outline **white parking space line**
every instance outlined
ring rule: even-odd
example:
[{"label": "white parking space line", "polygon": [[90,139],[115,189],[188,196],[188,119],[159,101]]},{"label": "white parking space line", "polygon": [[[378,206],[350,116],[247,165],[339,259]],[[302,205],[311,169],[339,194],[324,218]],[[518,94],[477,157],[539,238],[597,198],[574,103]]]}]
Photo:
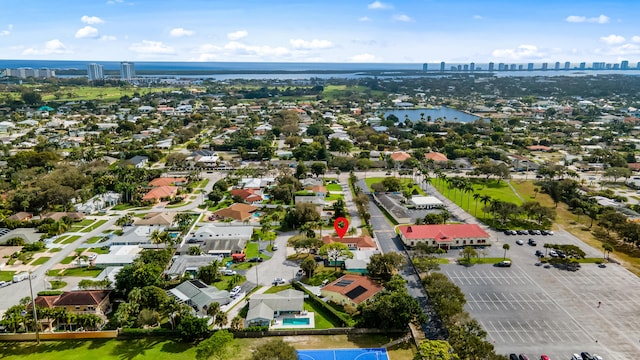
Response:
[{"label": "white parking space line", "polygon": [[513,336],[512,335],[513,333],[505,327],[504,322],[497,322],[498,326],[499,324],[502,329],[501,332],[502,332],[508,336],[510,337],[511,343],[515,343],[517,339]]}]

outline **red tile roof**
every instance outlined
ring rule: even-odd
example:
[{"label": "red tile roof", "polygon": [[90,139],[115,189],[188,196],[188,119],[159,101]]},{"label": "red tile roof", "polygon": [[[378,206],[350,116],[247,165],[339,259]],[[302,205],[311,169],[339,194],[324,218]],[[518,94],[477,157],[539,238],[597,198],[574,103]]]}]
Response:
[{"label": "red tile roof", "polygon": [[232,196],[237,196],[246,201],[252,202],[257,201],[261,201],[262,197],[259,195],[255,194],[256,190],[257,189],[234,189],[230,192]]},{"label": "red tile roof", "polygon": [[[352,275],[348,274],[343,276],[322,288],[322,291],[334,292],[350,298],[353,303],[359,304],[374,296],[374,295],[383,290],[383,287],[366,276]],[[360,286],[366,290],[354,298],[349,297],[347,294],[359,286]],[[342,283],[350,281],[352,282],[346,286],[337,286],[342,280]]]},{"label": "red tile roof", "polygon": [[254,206],[242,203],[235,203],[228,207],[223,209],[218,210],[213,213],[214,216],[222,219],[227,218],[232,218],[236,220],[243,221],[251,217],[252,215],[251,213],[257,210],[258,208]]},{"label": "red tile roof", "polygon": [[411,155],[405,152],[393,152],[391,155],[391,159],[395,161],[404,161],[412,157],[411,156]]},{"label": "red tile roof", "polygon": [[527,146],[526,148],[531,151],[548,151],[552,150],[552,148],[547,146],[539,145],[533,145],[531,146]]},{"label": "red tile roof", "polygon": [[173,185],[177,183],[184,183],[188,180],[185,178],[179,177],[160,177],[152,180],[149,184],[149,185],[154,187],[163,186],[169,186]]},{"label": "red tile roof", "polygon": [[160,186],[150,190],[148,193],[143,196],[142,200],[158,200],[162,198],[174,196],[177,194],[178,188],[174,186]]},{"label": "red tile roof", "polygon": [[432,239],[437,241],[448,242],[455,240],[456,238],[461,239],[489,238],[489,234],[485,232],[482,228],[475,224],[448,224],[444,225],[420,225],[400,226],[399,229],[405,238],[410,240],[415,239]]},{"label": "red tile roof", "polygon": [[89,290],[85,291],[76,291],[64,292],[55,302],[55,306],[67,306],[88,305],[98,306],[106,297],[108,297],[111,291],[107,290]]},{"label": "red tile roof", "polygon": [[348,245],[349,244],[355,244],[358,249],[366,248],[370,248],[377,249],[376,245],[372,238],[368,236],[356,237],[345,237],[341,238],[337,236],[327,236],[322,237],[323,244],[328,244],[338,242]]},{"label": "red tile roof", "polygon": [[448,161],[448,158],[444,154],[437,152],[430,152],[425,154],[425,157],[427,160],[432,159],[436,162],[443,161]]}]

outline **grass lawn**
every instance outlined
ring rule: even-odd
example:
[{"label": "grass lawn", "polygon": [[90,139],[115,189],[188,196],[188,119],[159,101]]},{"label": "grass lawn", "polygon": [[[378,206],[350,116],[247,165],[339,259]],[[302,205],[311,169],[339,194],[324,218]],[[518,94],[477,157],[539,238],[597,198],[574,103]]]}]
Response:
[{"label": "grass lawn", "polygon": [[[414,182],[413,179],[409,178],[399,178],[403,187],[403,191],[409,189],[410,185],[412,189],[416,189],[420,196],[421,195],[425,195],[424,191],[418,186],[413,186]],[[372,192],[373,191],[371,188],[372,184],[383,182],[382,181],[386,178],[382,177],[373,177],[371,178],[366,178],[364,179],[366,184],[369,188]]]},{"label": "grass lawn", "polygon": [[335,201],[339,199],[343,199],[344,201],[344,195],[341,193],[328,193],[330,194],[325,197],[326,202],[327,201]]},{"label": "grass lawn", "polygon": [[102,271],[102,269],[88,268],[67,268],[69,269],[55,270],[50,270],[47,272],[47,276],[62,276],[83,277],[90,277],[94,278],[98,276]]},{"label": "grass lawn", "polygon": [[259,243],[257,242],[249,242],[246,247],[245,251],[246,255],[246,258],[249,259],[254,257],[258,257],[259,251]]},{"label": "grass lawn", "polygon": [[329,184],[325,186],[329,192],[340,192],[340,194],[343,190],[342,191],[342,186],[339,184]]},{"label": "grass lawn", "polygon": [[55,241],[54,239],[54,243],[58,244],[59,243],[60,243],[65,240],[68,236],[59,236]]},{"label": "grass lawn", "polygon": [[[482,209],[485,207],[485,204],[478,200],[473,199],[473,194],[476,193],[489,196],[493,199],[513,203],[520,205],[525,201],[530,201],[523,196],[523,199],[517,196],[507,183],[503,181],[498,182],[494,180],[485,181],[484,179],[471,178],[474,191],[470,193],[462,193],[458,190],[454,189],[449,190],[447,183],[435,178],[431,182],[438,191],[469,213],[479,218],[484,216]],[[488,215],[485,221],[490,220],[490,215]]]},{"label": "grass lawn", "polygon": [[50,281],[51,289],[51,290],[55,290],[63,288],[68,284],[66,282],[57,280],[52,280],[54,281]]},{"label": "grass lawn", "polygon": [[314,303],[305,301],[303,305],[304,305],[304,310],[314,313],[315,329],[324,329],[335,328],[338,324],[333,324],[325,315],[326,310],[318,306]]},{"label": "grass lawn", "polygon": [[96,220],[90,219],[84,219],[79,222],[75,223],[74,224],[73,226],[85,227],[90,225]]},{"label": "grass lawn", "polygon": [[98,242],[104,237],[102,236],[96,236],[87,240],[85,243],[89,244],[93,244]]},{"label": "grass lawn", "polygon": [[95,360],[110,359],[119,359],[136,360],[141,359],[170,360],[195,359],[195,348],[194,344],[176,342],[168,340],[153,338],[133,340],[106,340],[102,339],[92,340],[77,340],[42,342],[39,346],[34,343],[24,342],[25,343],[9,342],[0,344],[0,351],[3,355],[4,360],[20,359],[25,360],[55,360],[59,359],[72,360],[78,360],[91,359]]},{"label": "grass lawn", "polygon": [[99,254],[108,254],[109,252],[109,248],[105,247],[93,247],[88,250],[90,251]]},{"label": "grass lawn", "polygon": [[293,288],[291,284],[284,284],[286,285],[274,286],[273,286],[268,289],[263,293],[267,294],[274,294],[284,290],[291,289]]},{"label": "grass lawn", "polygon": [[47,262],[50,258],[51,257],[45,257],[43,256],[38,258],[29,265],[35,266],[40,265],[41,265]]},{"label": "grass lawn", "polygon": [[[512,260],[509,258],[504,259],[502,258],[494,258],[490,257],[486,258],[476,258],[472,257],[469,264],[473,265],[474,264],[495,264],[500,262],[504,260]],[[461,258],[460,257],[459,262],[462,263],[463,259],[465,262],[464,264],[466,264],[466,260]]]},{"label": "grass lawn", "polygon": [[[221,290],[226,290],[228,289],[228,285],[232,277],[233,276],[222,276],[221,279],[223,280],[210,284],[214,286],[218,289]],[[246,277],[240,275],[241,277],[240,282],[239,280],[238,285],[242,284],[246,281]]]},{"label": "grass lawn", "polygon": [[0,281],[9,281],[9,282],[13,280],[13,275],[17,272],[13,271],[0,271]]},{"label": "grass lawn", "polygon": [[99,220],[87,227],[80,231],[87,233],[92,231],[99,227],[107,222],[107,220],[103,219],[101,220]]},{"label": "grass lawn", "polygon": [[65,238],[62,242],[62,244],[70,244],[74,242],[82,236],[77,235],[75,236],[71,236],[67,238]]},{"label": "grass lawn", "polygon": [[69,256],[65,258],[59,263],[64,264],[70,264],[75,258],[75,256]]},{"label": "grass lawn", "polygon": [[62,250],[62,248],[56,247],[54,248],[52,248],[47,251],[49,253],[54,253],[58,252]]},{"label": "grass lawn", "polygon": [[[88,340],[47,341],[37,345],[33,342],[8,342],[0,343],[0,351],[3,360],[82,360],[86,359],[99,360],[115,359],[134,360],[152,359],[157,360],[193,360],[196,356],[196,347],[190,343],[184,343],[158,338],[145,338],[133,340],[100,339]],[[293,336],[287,337],[287,342],[298,349],[355,348],[368,348],[379,347],[395,339],[382,335],[330,335],[328,336]],[[264,337],[256,339],[234,339],[234,346],[238,349],[233,351],[233,359],[240,360],[248,360],[252,356],[249,350],[274,338]],[[413,360],[415,349],[410,345],[388,349],[390,360]]]}]

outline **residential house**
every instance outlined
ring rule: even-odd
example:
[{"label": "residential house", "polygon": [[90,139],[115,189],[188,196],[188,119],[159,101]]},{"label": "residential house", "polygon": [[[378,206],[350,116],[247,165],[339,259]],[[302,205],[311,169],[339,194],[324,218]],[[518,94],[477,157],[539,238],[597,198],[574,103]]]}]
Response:
[{"label": "residential house", "polygon": [[149,159],[148,157],[144,156],[135,156],[125,161],[128,163],[132,165],[137,168],[144,168],[144,166],[148,163]]},{"label": "residential house", "polygon": [[197,279],[185,281],[177,286],[177,287],[167,290],[167,296],[174,298],[179,302],[191,306],[196,311],[200,311],[206,314],[206,309],[213,303],[217,303],[221,305],[226,305],[231,301],[228,291],[222,290],[212,287]]},{"label": "residential house", "polygon": [[187,241],[177,252],[181,254],[188,254],[189,248],[195,244],[199,244],[202,253],[207,254],[212,254],[226,256],[231,256],[234,254],[242,254],[247,243],[250,240],[253,233],[253,227],[249,226],[222,226],[206,225],[198,229],[190,235]]},{"label": "residential house", "polygon": [[337,243],[341,243],[346,244],[350,251],[361,250],[377,250],[377,245],[370,236],[349,237],[345,237],[331,236],[327,235],[322,237],[323,244]]},{"label": "residential house", "polygon": [[430,152],[425,154],[425,157],[428,162],[428,160],[432,160],[436,163],[443,162],[448,162],[448,159],[446,155],[438,152]]},{"label": "residential house", "polygon": [[33,214],[28,212],[18,212],[8,217],[8,220],[17,221],[26,221],[30,220],[33,216]]},{"label": "residential house", "polygon": [[101,254],[97,255],[96,259],[92,261],[93,266],[104,269],[104,268],[112,266],[123,266],[127,265],[132,264],[142,250],[142,248],[136,245],[120,245],[118,246],[111,246],[109,254]]},{"label": "residential house", "polygon": [[85,214],[84,213],[76,212],[50,212],[43,215],[41,215],[41,219],[51,219],[55,221],[60,221],[62,218],[67,217],[71,220],[74,221],[80,221],[84,219],[85,218]]},{"label": "residential house", "polygon": [[303,311],[304,295],[302,291],[292,289],[288,289],[274,294],[254,294],[249,299],[249,309],[247,313],[246,322],[246,326],[269,326],[275,318],[285,314],[298,314]]},{"label": "residential house", "polygon": [[149,186],[155,187],[166,186],[181,186],[186,184],[187,183],[187,179],[183,177],[160,177],[152,180],[149,184]]},{"label": "residential house", "polygon": [[452,248],[459,248],[468,245],[486,246],[490,237],[481,227],[476,224],[446,224],[442,225],[419,225],[399,226],[400,236],[405,245],[413,247],[420,242],[426,243],[428,245],[435,246],[447,249]]},{"label": "residential house", "polygon": [[152,227],[155,226],[170,227],[174,222],[175,217],[177,212],[151,212],[144,215],[143,219],[136,220],[134,224],[140,226],[148,226]]},{"label": "residential house", "polygon": [[74,205],[74,210],[81,213],[88,214],[95,213],[110,207],[114,206],[120,202],[122,195],[118,193],[114,192],[108,192],[106,193],[100,194],[93,197],[84,203]]},{"label": "residential house", "polygon": [[398,151],[390,154],[390,158],[395,162],[398,163],[403,162],[411,158],[411,155],[409,153],[402,151]]},{"label": "residential house", "polygon": [[152,189],[143,196],[142,200],[145,201],[159,202],[163,199],[168,199],[172,198],[176,196],[179,188],[175,186],[160,186]]},{"label": "residential house", "polygon": [[110,290],[78,290],[65,292],[59,295],[38,296],[35,300],[36,307],[51,308],[63,308],[72,313],[77,315],[84,314],[91,314],[96,315],[106,321],[108,315],[111,311]]},{"label": "residential house", "polygon": [[225,219],[230,218],[237,221],[242,221],[249,220],[253,215],[253,214],[258,208],[254,206],[246,204],[240,203],[235,203],[228,207],[215,211],[210,218],[210,220],[221,219]]},{"label": "residential house", "polygon": [[263,199],[262,195],[262,191],[258,189],[234,189],[230,191],[231,196],[235,196],[239,198],[244,202],[248,204],[255,204],[262,203]]},{"label": "residential house", "polygon": [[368,301],[381,291],[383,290],[383,287],[366,276],[354,275],[349,274],[343,276],[322,288],[321,291],[321,296],[339,305],[350,305],[355,307],[364,302]]}]

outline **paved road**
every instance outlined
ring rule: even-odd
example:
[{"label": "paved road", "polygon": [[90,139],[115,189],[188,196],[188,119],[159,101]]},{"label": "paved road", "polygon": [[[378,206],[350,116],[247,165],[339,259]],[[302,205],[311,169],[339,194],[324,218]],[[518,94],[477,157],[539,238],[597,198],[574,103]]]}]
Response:
[{"label": "paved road", "polygon": [[[115,224],[117,217],[109,217],[107,222],[89,233],[82,233],[82,236],[74,242],[63,246],[59,252],[51,253],[51,257],[46,263],[39,266],[32,273],[33,278],[32,283],[33,291],[34,295],[41,291],[45,290],[45,275],[47,271],[71,254],[87,240],[102,233]],[[0,289],[0,312],[3,313],[10,307],[19,303],[19,300],[30,295],[29,285],[29,281],[23,281]]]}]

